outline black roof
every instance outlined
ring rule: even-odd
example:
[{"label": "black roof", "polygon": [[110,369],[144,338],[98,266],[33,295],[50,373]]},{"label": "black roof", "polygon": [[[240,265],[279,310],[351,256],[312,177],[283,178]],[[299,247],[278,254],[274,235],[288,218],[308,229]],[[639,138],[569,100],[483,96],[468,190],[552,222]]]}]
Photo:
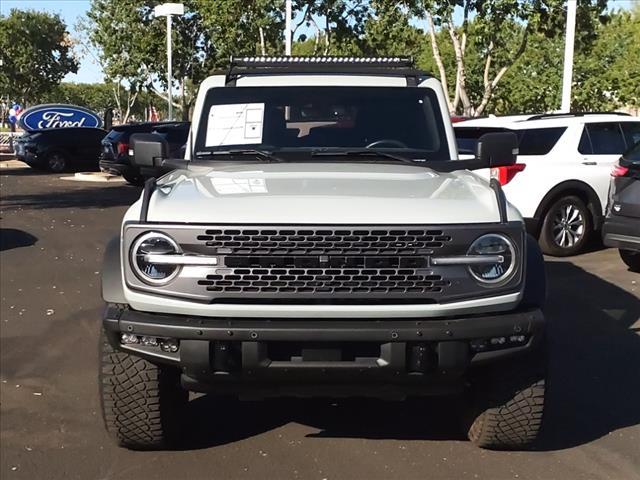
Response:
[{"label": "black roof", "polygon": [[228,80],[232,80],[246,74],[254,75],[259,74],[321,74],[342,73],[349,74],[399,76],[417,78],[431,77],[431,75],[416,69],[412,57],[364,57],[330,56],[245,56],[231,58]]},{"label": "black roof", "polygon": [[586,116],[591,115],[609,115],[630,116],[630,114],[622,112],[558,112],[556,113],[549,113],[532,115],[532,116],[526,119],[526,121],[536,120],[548,118],[576,117]]},{"label": "black roof", "polygon": [[130,131],[142,130],[149,131],[159,127],[178,127],[189,124],[189,122],[165,121],[161,122],[144,122],[123,124],[117,125],[113,125],[111,129],[118,131]]}]

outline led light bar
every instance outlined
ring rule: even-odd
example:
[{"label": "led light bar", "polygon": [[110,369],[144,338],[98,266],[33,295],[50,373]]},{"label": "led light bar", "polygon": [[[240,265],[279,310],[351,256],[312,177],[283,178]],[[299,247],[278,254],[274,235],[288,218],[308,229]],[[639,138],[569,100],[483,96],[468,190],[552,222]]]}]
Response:
[{"label": "led light bar", "polygon": [[366,57],[344,56],[245,56],[243,57],[231,57],[231,64],[236,66],[245,65],[254,65],[293,64],[337,64],[382,65],[404,66],[407,67],[413,66],[413,59],[410,57]]}]

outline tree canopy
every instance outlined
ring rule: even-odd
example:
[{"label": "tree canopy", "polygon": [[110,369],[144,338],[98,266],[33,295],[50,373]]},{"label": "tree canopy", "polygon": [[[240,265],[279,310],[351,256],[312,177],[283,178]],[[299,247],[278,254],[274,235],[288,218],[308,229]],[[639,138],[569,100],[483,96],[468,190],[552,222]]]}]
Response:
[{"label": "tree canopy", "polygon": [[15,101],[19,101],[26,105],[38,102],[59,83],[66,74],[77,71],[78,64],[73,52],[66,26],[59,16],[37,11],[12,9],[8,16],[0,16],[0,58],[2,65],[0,69],[0,92]]},{"label": "tree canopy", "polygon": [[[318,55],[413,55],[420,67],[434,73],[443,83],[451,113],[470,115],[549,111],[559,109],[566,14],[566,0],[343,0],[294,0],[293,54]],[[284,54],[284,0],[184,0],[185,15],[173,18],[173,73],[174,105],[187,119],[198,87],[205,77],[227,66],[230,55]],[[141,105],[166,102],[166,30],[164,18],[154,18],[153,9],[161,0],[93,0],[82,26],[84,40],[74,38],[75,46],[91,45],[107,78],[101,94],[111,91],[111,101],[124,120]],[[631,11],[607,11],[607,0],[578,0],[577,32],[574,71],[573,109],[600,110],[640,106],[640,85],[636,80],[640,72],[640,5]],[[0,53],[4,62],[0,77],[3,92],[35,102],[52,89],[68,71],[74,71],[77,65],[65,27],[58,17],[34,12],[12,11],[10,17],[3,17],[0,32]],[[96,94],[83,87],[63,86],[55,94],[85,93],[91,104]],[[15,42],[18,37],[33,40]]]}]

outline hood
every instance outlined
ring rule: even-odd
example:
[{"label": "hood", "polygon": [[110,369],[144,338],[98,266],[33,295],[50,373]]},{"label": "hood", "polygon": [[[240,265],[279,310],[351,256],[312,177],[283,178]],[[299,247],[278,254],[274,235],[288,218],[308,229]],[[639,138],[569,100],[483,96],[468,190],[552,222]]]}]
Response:
[{"label": "hood", "polygon": [[[176,170],[158,180],[158,186],[149,204],[148,221],[161,222],[263,224],[413,224],[480,223],[499,221],[499,213],[495,195],[486,181],[467,171],[440,173],[424,167],[406,165],[359,162],[355,163],[217,163],[214,168],[191,167],[187,170]],[[517,212],[510,208],[510,219],[519,218]]]}]

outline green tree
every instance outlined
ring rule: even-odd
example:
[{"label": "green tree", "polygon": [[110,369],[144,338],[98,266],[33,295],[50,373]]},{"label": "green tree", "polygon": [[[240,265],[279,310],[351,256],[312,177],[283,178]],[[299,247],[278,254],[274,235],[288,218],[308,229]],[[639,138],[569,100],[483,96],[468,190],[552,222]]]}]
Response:
[{"label": "green tree", "polygon": [[[372,14],[370,2],[366,0],[295,0],[294,5],[294,15],[301,19],[294,27],[294,34],[303,25],[314,30],[312,36],[314,47],[313,55],[357,55],[362,53],[365,48],[364,34],[365,30],[365,24]],[[307,36],[301,35],[299,40],[304,42]]]},{"label": "green tree", "polygon": [[597,29],[595,36],[588,46],[579,50],[575,61],[573,81],[572,109],[579,111],[602,111],[625,107],[640,107],[640,42],[640,5],[631,12],[621,11],[612,14],[608,22]]},{"label": "green tree", "polygon": [[66,74],[77,71],[78,61],[74,58],[65,23],[56,15],[28,10],[24,11],[12,9],[8,16],[0,16],[0,59],[2,66],[0,70],[0,91],[5,95],[26,105],[40,102],[42,98],[58,84]]},{"label": "green tree", "polygon": [[62,82],[53,89],[42,99],[44,103],[62,103],[82,106],[90,109],[98,113],[102,113],[108,108],[114,108],[114,101],[111,88],[109,85],[102,83],[91,84],[87,83],[80,83]]},{"label": "green tree", "polygon": [[419,57],[423,48],[423,34],[421,30],[411,24],[410,12],[401,4],[397,2],[389,2],[378,0],[371,0],[372,15],[367,18],[364,27],[364,53],[368,55],[381,56],[408,56]]},{"label": "green tree", "polygon": [[[625,107],[638,108],[640,104],[640,86],[636,80],[640,75],[640,59],[637,52],[640,41],[640,6],[631,12],[624,11],[612,12],[606,22],[597,25],[590,36],[579,36],[576,40],[571,107],[573,111],[606,111]],[[549,38],[543,35],[531,35],[528,49],[504,77],[500,88],[487,110],[499,113],[545,112],[557,110],[561,102],[561,89],[563,68],[564,34],[560,34]]]},{"label": "green tree", "polygon": [[153,25],[147,20],[153,10],[150,2],[135,0],[93,0],[86,18],[79,25],[88,38],[88,42],[98,50],[98,60],[105,74],[107,82],[113,85],[113,97],[116,104],[117,115],[126,123],[139,94],[151,80],[155,48],[154,41],[158,42],[161,34],[159,25]]},{"label": "green tree", "polygon": [[[565,19],[564,0],[493,0],[489,2],[481,0],[407,0],[402,3],[415,15],[426,20],[435,65],[447,97],[450,113],[459,112],[468,116],[483,114],[503,77],[526,51],[530,36],[535,34],[555,36],[563,29]],[[606,8],[606,0],[579,0],[578,30],[583,41],[593,38],[598,18]],[[476,73],[473,78],[480,81],[481,95],[474,99],[471,92],[478,91],[469,84],[470,72],[468,49],[470,42],[475,46],[471,48],[481,57],[481,73]],[[455,60],[455,69],[447,68],[440,53],[442,36],[437,34],[443,30],[448,33],[448,41],[453,49]],[[460,12],[461,21],[456,24],[456,12]]]},{"label": "green tree", "polygon": [[[282,39],[283,20],[281,3],[277,0],[257,0],[250,2],[238,0],[184,0],[185,15],[173,19],[172,39],[173,47],[173,88],[179,87],[180,94],[174,104],[182,113],[183,119],[187,119],[195,97],[196,89],[203,79],[217,69],[228,66],[229,55],[269,53],[278,52]],[[121,84],[131,92],[127,105],[133,105],[140,92],[146,89],[166,100],[167,79],[166,50],[166,34],[164,18],[160,19],[153,17],[153,7],[161,2],[157,0],[93,0],[85,29],[89,34],[91,44],[98,50],[107,78],[117,85]]]}]

